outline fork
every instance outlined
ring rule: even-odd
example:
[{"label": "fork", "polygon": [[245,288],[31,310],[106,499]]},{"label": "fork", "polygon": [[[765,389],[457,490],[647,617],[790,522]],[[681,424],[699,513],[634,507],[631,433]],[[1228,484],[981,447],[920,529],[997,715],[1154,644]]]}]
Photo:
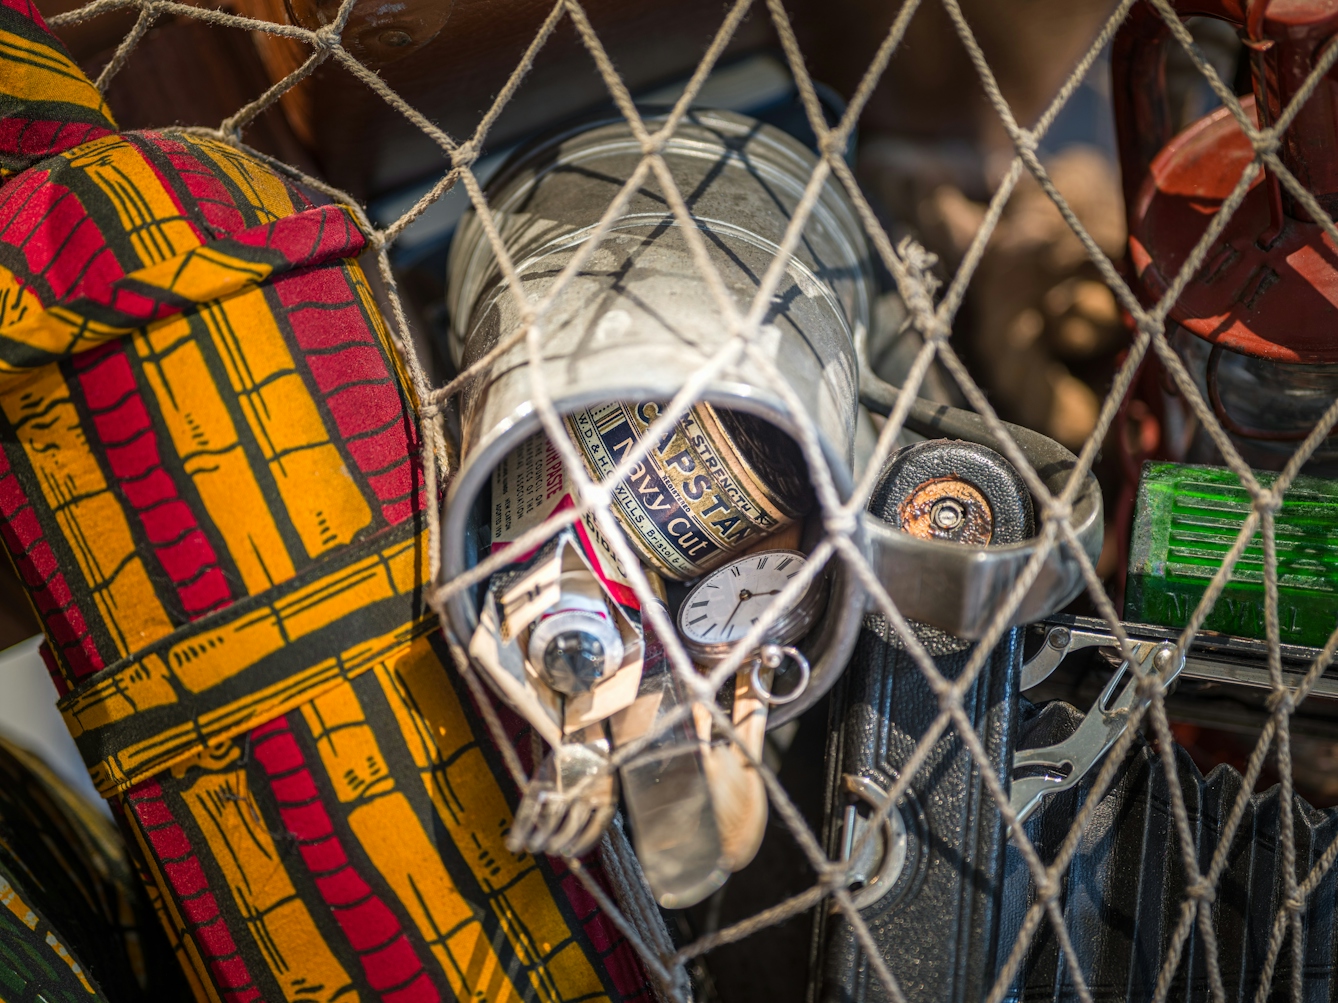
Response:
[{"label": "fork", "polygon": [[563,742],[545,756],[524,792],[506,841],[509,850],[563,856],[579,856],[589,851],[600,837],[614,814],[619,796],[617,776],[609,767],[609,742],[603,738],[589,742]]}]

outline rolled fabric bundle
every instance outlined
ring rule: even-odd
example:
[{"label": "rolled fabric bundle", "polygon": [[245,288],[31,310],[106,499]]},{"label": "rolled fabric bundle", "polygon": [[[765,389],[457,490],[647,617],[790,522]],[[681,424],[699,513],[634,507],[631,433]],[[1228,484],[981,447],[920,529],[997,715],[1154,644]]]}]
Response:
[{"label": "rolled fabric bundle", "polygon": [[632,999],[647,992],[639,962],[584,888],[557,863],[505,850],[517,793],[447,658],[435,617],[425,604],[427,536],[414,400],[357,257],[367,242],[348,208],[316,201],[248,153],[196,134],[118,131],[101,97],[25,0],[0,3],[0,365],[0,531],[42,621],[61,710],[100,791],[113,805],[159,901],[167,932],[197,999],[238,1003],[260,1000]]}]

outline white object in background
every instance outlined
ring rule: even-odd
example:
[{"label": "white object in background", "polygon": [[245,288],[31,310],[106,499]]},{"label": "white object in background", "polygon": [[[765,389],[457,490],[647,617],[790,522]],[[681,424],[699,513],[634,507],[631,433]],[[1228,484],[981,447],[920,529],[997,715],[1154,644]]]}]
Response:
[{"label": "white object in background", "polygon": [[[693,107],[725,109],[750,114],[775,104],[794,93],[795,89],[788,67],[773,55],[764,53],[747,57],[712,72],[699,92]],[[395,243],[393,252],[401,256],[446,238],[453,232],[470,203],[463,184],[458,183],[439,197],[405,228]],[[389,226],[437,186],[439,175],[406,184],[374,200],[368,209],[377,226]],[[511,144],[474,162],[472,169],[479,184],[484,186],[518,146]],[[636,102],[647,105],[672,105],[682,93],[688,81],[684,79],[673,84],[636,95]]]},{"label": "white object in background", "polygon": [[109,813],[105,802],[95,789],[74,743],[56,706],[57,694],[38,650],[43,637],[39,635],[0,651],[0,734],[37,756],[58,776],[102,811]]}]

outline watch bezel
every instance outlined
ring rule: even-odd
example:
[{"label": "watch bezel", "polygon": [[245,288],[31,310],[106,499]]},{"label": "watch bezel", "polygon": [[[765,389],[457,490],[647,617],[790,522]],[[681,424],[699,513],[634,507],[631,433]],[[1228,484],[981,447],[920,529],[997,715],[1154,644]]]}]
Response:
[{"label": "watch bezel", "polygon": [[[714,665],[726,659],[740,641],[701,642],[688,637],[682,618],[690,600],[716,576],[726,571],[733,565],[744,563],[762,553],[792,555],[807,563],[810,559],[809,555],[787,547],[741,555],[704,574],[683,598],[675,618],[675,626],[685,649],[697,664]],[[828,578],[827,569],[823,568],[787,614],[778,619],[769,632],[760,639],[756,647],[769,643],[792,645],[802,639],[812,628],[819,618]]]}]

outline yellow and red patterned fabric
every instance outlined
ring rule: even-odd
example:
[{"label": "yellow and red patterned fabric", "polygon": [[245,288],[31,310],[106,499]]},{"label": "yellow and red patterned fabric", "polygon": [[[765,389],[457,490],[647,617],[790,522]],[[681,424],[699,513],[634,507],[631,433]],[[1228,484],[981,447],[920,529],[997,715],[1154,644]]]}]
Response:
[{"label": "yellow and red patterned fabric", "polygon": [[116,127],[102,95],[58,43],[54,43],[38,11],[26,0],[2,0],[8,11],[0,22],[0,59],[5,63],[4,83],[0,90],[0,178],[47,157],[114,132]]},{"label": "yellow and red patterned fabric", "polygon": [[0,533],[43,623],[62,712],[100,790],[120,812],[197,999],[221,1002],[635,999],[647,990],[632,952],[575,879],[554,862],[508,853],[503,844],[517,794],[447,662],[436,622],[424,602],[427,542],[413,400],[357,256],[366,242],[346,208],[317,202],[253,157],[220,142],[182,133],[118,133],[101,99],[25,0],[2,0],[0,15],[0,164],[11,173],[0,187]]}]

